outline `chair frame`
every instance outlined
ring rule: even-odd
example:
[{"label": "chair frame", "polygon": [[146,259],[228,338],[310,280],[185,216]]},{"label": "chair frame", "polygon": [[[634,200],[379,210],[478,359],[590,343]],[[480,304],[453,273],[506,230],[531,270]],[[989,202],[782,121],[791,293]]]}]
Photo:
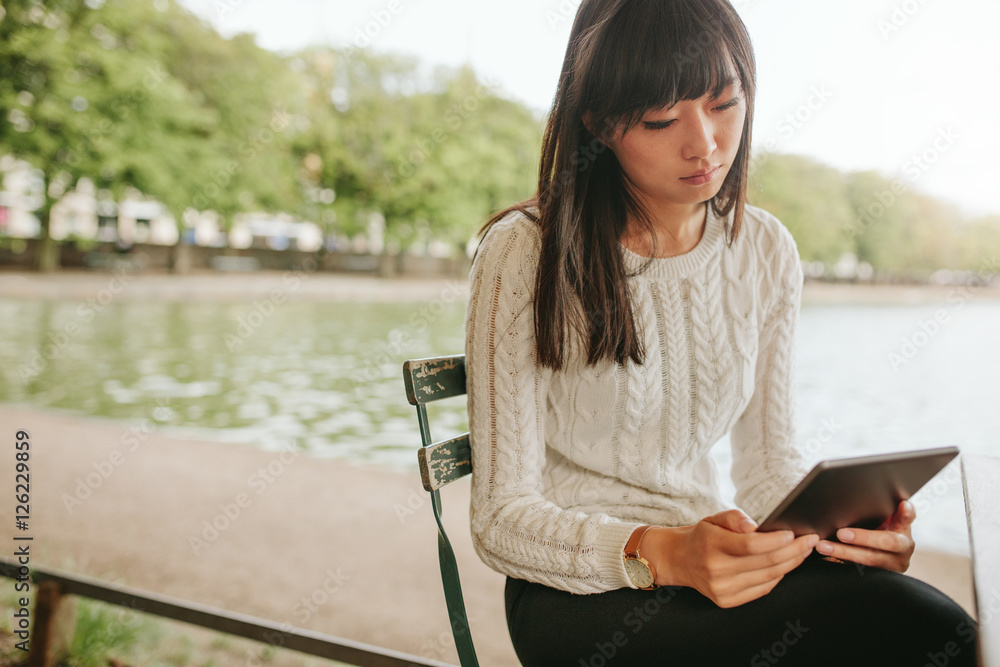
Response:
[{"label": "chair frame", "polygon": [[430,493],[433,512],[438,529],[438,545],[440,568],[450,623],[460,661],[461,667],[479,667],[466,612],[456,557],[442,522],[443,510],[439,491],[443,486],[472,473],[470,440],[468,432],[453,438],[436,442],[432,439],[426,407],[426,403],[466,394],[465,355],[458,355],[408,360],[402,365],[407,401],[416,407],[422,445],[418,455],[423,488]]}]

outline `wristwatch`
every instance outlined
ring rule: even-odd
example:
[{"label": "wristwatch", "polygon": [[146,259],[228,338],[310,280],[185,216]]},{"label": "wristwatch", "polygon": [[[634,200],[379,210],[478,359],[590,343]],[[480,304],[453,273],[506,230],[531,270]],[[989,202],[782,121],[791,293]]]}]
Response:
[{"label": "wristwatch", "polygon": [[642,590],[651,590],[656,589],[655,580],[656,574],[652,565],[639,554],[638,547],[643,536],[652,526],[646,525],[635,530],[628,541],[623,551],[624,566],[627,574],[633,585]]}]

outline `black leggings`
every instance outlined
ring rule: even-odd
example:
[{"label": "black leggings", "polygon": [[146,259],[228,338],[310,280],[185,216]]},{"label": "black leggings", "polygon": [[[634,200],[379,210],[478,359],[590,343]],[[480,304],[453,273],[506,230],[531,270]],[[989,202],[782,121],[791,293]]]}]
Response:
[{"label": "black leggings", "polygon": [[517,579],[507,578],[505,596],[508,627],[517,654],[524,667],[698,666],[737,665],[754,667],[806,665],[814,667],[825,665],[913,667],[975,666],[977,625],[959,605],[935,588],[911,577],[878,569],[824,561],[814,555],[785,577],[769,595],[736,608],[721,609],[692,588],[671,587],[645,592],[628,588],[593,595],[576,595]]}]

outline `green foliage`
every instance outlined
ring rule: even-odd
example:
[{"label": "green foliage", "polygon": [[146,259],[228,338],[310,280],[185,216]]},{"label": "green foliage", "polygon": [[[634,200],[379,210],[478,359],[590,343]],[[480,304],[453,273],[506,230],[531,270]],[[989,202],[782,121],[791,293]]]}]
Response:
[{"label": "green foliage", "polygon": [[1000,249],[1000,217],[994,216],[968,222],[954,205],[912,191],[902,181],[890,179],[876,172],[855,172],[845,174],[806,157],[792,155],[766,154],[757,158],[749,195],[750,202],[775,214],[789,229],[795,238],[803,260],[834,264],[842,253],[850,253],[879,270],[900,274],[913,272],[926,275],[942,267],[987,272],[983,267],[991,256],[987,249]]},{"label": "green foliage", "polygon": [[[409,57],[351,49],[314,48],[285,57],[259,48],[248,34],[225,40],[207,24],[174,3],[139,0],[6,0],[0,25],[0,154],[12,153],[42,171],[46,198],[38,213],[47,237],[49,209],[66,188],[85,176],[116,199],[131,187],[164,203],[180,222],[185,209],[215,210],[227,221],[240,212],[285,212],[318,222],[328,234],[354,235],[381,216],[390,245],[419,247],[433,238],[461,247],[491,213],[534,194],[543,121],[467,69],[429,68]],[[871,172],[845,174],[805,157],[767,153],[756,157],[749,201],[775,213],[794,234],[803,260],[833,264],[844,252],[887,272],[930,271],[943,267],[979,270],[1000,244],[1000,221],[996,216],[967,223],[955,208],[910,191],[900,183]]]},{"label": "green foliage", "polygon": [[368,213],[377,212],[385,217],[387,239],[406,242],[418,229],[430,230],[436,238],[465,243],[471,227],[506,204],[531,196],[541,134],[539,122],[522,106],[503,99],[486,83],[478,80],[472,70],[440,70],[425,78],[415,60],[360,51],[313,50],[302,54],[297,64],[305,76],[311,130],[300,137],[295,146],[305,165],[309,157],[316,167],[305,171],[316,190],[332,189],[338,194],[334,206],[339,231],[350,234],[362,230]]},{"label": "green foliage", "polygon": [[108,0],[95,9],[78,0],[45,3],[17,0],[6,5],[6,15],[0,23],[0,114],[0,152],[11,153],[42,171],[47,187],[46,202],[38,213],[47,236],[48,211],[66,186],[84,175],[118,199],[127,188],[134,188],[163,202],[179,221],[187,206],[216,210],[226,216],[242,209],[291,210],[300,201],[291,158],[283,132],[292,123],[284,107],[296,103],[294,81],[289,81],[282,58],[256,47],[248,36],[226,41],[192,15],[169,4],[159,5],[138,0]]},{"label": "green foliage", "polygon": [[98,667],[108,664],[108,658],[128,659],[136,656],[138,650],[149,644],[154,644],[159,629],[150,621],[134,611],[86,599],[78,599],[76,627],[69,655],[65,661],[66,667]]},{"label": "green foliage", "polygon": [[959,258],[954,265],[981,274],[991,274],[1000,273],[1000,216],[995,215],[983,217],[963,225],[959,232],[957,253]]},{"label": "green foliage", "polygon": [[771,212],[783,222],[796,240],[801,258],[806,261],[819,261],[829,264],[835,263],[842,253],[853,250],[844,232],[853,218],[847,195],[843,175],[838,171],[807,158],[793,155],[765,154],[756,160],[747,199],[752,203]]}]

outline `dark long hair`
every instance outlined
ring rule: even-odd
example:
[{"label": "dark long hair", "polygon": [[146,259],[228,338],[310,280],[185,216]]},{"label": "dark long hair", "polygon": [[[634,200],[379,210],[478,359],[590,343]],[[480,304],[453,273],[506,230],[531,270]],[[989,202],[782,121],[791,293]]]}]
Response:
[{"label": "dark long hair", "polygon": [[534,305],[537,362],[557,370],[564,364],[568,334],[577,334],[586,345],[589,365],[607,358],[623,365],[629,359],[642,365],[646,353],[632,313],[627,271],[619,244],[630,217],[648,232],[654,251],[656,239],[650,215],[629,189],[623,171],[611,150],[582,121],[589,111],[588,125],[604,137],[617,130],[623,134],[639,123],[646,111],[671,106],[679,101],[722,94],[733,67],[741,84],[747,109],[741,142],[732,166],[718,194],[709,203],[720,218],[734,213],[728,242],[738,237],[745,205],[755,93],[755,63],[749,36],[739,15],[727,0],[582,0],[574,23],[543,141],[536,197],[494,215],[480,231],[480,235],[513,210],[521,211],[540,226],[541,252],[535,280]]}]

